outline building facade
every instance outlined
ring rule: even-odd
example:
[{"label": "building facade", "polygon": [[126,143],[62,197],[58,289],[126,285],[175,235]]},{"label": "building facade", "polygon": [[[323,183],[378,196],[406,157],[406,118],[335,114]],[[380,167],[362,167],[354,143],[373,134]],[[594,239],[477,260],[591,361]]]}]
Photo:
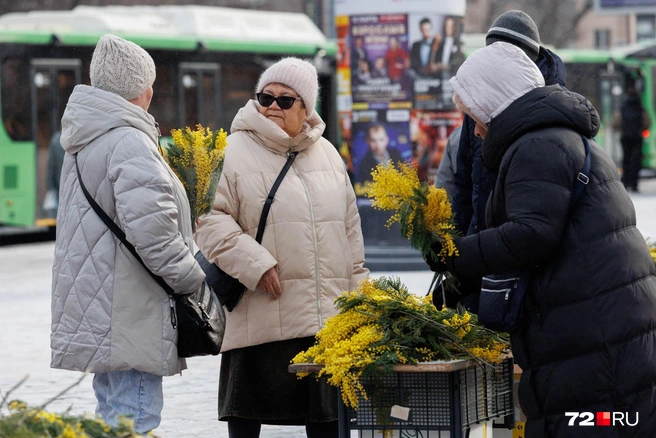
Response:
[{"label": "building facade", "polygon": [[540,31],[542,42],[559,48],[600,49],[629,45],[637,42],[656,39],[656,9],[652,12],[614,14],[605,12],[599,12],[595,9],[593,0],[529,0],[523,1],[501,0],[467,0],[467,12],[465,20],[465,32],[470,33],[485,33],[496,17],[507,10],[516,9],[523,10],[533,17]]}]

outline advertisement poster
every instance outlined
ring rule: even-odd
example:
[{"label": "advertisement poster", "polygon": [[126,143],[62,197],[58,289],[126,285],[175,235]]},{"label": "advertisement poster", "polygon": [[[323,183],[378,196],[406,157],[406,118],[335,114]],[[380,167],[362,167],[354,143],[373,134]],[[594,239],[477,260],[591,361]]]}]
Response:
[{"label": "advertisement poster", "polygon": [[408,16],[411,68],[414,79],[414,108],[425,110],[438,110],[455,108],[451,98],[453,94],[449,81],[464,61],[461,38],[463,25],[462,18],[447,15],[416,13]]},{"label": "advertisement poster", "polygon": [[378,163],[385,163],[389,160],[398,161],[405,161],[411,159],[412,154],[409,131],[410,111],[404,109],[392,110],[378,110],[354,111],[352,115],[353,119],[352,133],[353,131],[352,157],[354,168],[356,195],[362,195],[363,184],[371,180],[371,173]]},{"label": "advertisement poster", "polygon": [[337,16],[336,21],[337,51],[337,101],[338,111],[351,111],[352,106],[351,85],[350,53],[349,40],[349,16]]},{"label": "advertisement poster", "polygon": [[350,17],[350,59],[352,92],[353,102],[366,102],[370,104],[368,108],[387,108],[389,103],[395,101],[412,101],[412,76],[410,72],[410,59],[408,47],[407,20],[407,14],[389,14],[387,15],[356,15]]},{"label": "advertisement poster", "polygon": [[458,111],[441,112],[414,110],[411,113],[410,127],[411,145],[411,159],[417,170],[420,180],[434,184],[436,177],[438,167],[444,153],[449,135],[462,123],[462,113]]},{"label": "advertisement poster", "polygon": [[346,166],[348,173],[352,181],[354,176],[354,166],[351,153],[352,149],[352,115],[350,111],[338,112],[338,120],[341,137],[341,141],[338,150]]}]

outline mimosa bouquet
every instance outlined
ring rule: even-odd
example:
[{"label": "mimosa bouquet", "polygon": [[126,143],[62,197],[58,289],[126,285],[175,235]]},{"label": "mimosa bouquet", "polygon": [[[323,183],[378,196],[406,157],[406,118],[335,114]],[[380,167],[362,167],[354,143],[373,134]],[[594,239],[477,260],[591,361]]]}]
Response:
[{"label": "mimosa bouquet", "polygon": [[[388,228],[394,223],[399,221],[402,235],[409,240],[413,248],[421,252],[425,259],[430,258],[435,261],[445,261],[446,257],[457,256],[458,252],[453,239],[456,234],[451,204],[446,190],[434,186],[425,182],[421,182],[414,167],[407,163],[394,164],[390,162],[386,164],[379,164],[372,173],[373,182],[366,189],[367,196],[372,199],[372,206],[377,209],[395,212],[387,221]],[[449,272],[440,273],[444,278],[442,284],[446,289],[456,288],[457,281]],[[441,242],[441,249],[439,253],[434,252],[434,244]]]},{"label": "mimosa bouquet", "polygon": [[649,251],[655,266],[656,268],[656,244],[654,243],[650,243],[649,246]]},{"label": "mimosa bouquet", "polygon": [[[80,415],[75,415],[69,412],[70,409],[62,413],[56,413],[45,410],[51,402],[58,400],[71,389],[82,381],[86,375],[83,375],[78,381],[39,406],[29,406],[21,400],[10,400],[8,396],[26,382],[27,377],[23,379],[16,385],[4,394],[0,402],[0,437],[7,438],[36,438],[47,437],[70,438],[135,438],[143,436],[134,431],[134,420],[126,417],[121,417],[117,426],[110,426],[99,418],[84,414]],[[149,436],[155,436],[151,432]]]},{"label": "mimosa bouquet", "polygon": [[192,130],[189,126],[184,129],[173,129],[171,132],[173,143],[169,143],[167,148],[162,149],[162,155],[184,186],[191,208],[192,227],[195,231],[197,219],[211,210],[223,165],[227,143],[227,134],[223,129],[212,131],[199,124]]},{"label": "mimosa bouquet", "polygon": [[[478,325],[477,316],[466,312],[462,314],[447,308],[439,310],[432,305],[432,296],[420,297],[409,292],[399,279],[383,277],[375,280],[369,279],[361,283],[356,291],[343,293],[335,302],[340,313],[326,320],[326,324],[316,335],[317,343],[306,351],[298,354],[291,362],[325,364],[317,376],[326,376],[329,383],[340,388],[345,405],[358,408],[358,392],[367,400],[367,395],[360,381],[360,376],[389,372],[394,364],[411,364],[436,360],[473,359],[481,363],[499,363],[504,359],[503,354],[509,347],[508,338]],[[299,377],[304,377],[308,373],[299,373]]]}]

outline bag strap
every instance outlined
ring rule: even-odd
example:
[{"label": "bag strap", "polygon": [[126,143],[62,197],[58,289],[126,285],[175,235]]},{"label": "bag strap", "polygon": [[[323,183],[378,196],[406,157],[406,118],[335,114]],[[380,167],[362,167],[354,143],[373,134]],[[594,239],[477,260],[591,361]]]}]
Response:
[{"label": "bag strap", "polygon": [[587,137],[581,136],[584,143],[585,149],[585,159],[583,167],[581,171],[579,172],[575,181],[571,196],[569,208],[572,209],[580,197],[583,191],[588,184],[590,180],[589,176],[591,167],[591,156],[590,152],[591,148]]},{"label": "bag strap", "polygon": [[[100,218],[145,269],[164,291],[171,297],[176,293],[165,281],[162,277],[155,274],[147,267],[133,245],[128,241],[125,234],[97,203],[90,194],[86,188],[82,180],[77,158],[77,154],[74,154],[77,174],[80,186],[85,196],[92,208]],[[284,177],[288,171],[297,155],[297,151],[289,154],[288,159],[273,185],[265,203],[260,219],[256,240],[259,244],[261,242],[268,213],[277,191]]]},{"label": "bag strap", "polygon": [[260,217],[256,238],[257,243],[261,244],[266,222],[271,205],[273,203],[275,195],[281,183],[292,164],[298,153],[299,152],[292,152],[288,154],[288,159],[273,185],[266,200]]}]

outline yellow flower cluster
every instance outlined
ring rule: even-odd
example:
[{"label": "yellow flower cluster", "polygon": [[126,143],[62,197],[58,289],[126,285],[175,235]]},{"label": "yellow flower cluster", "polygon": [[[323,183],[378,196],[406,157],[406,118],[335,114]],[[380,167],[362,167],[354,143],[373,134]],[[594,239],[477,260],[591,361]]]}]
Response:
[{"label": "yellow flower cluster", "polygon": [[35,438],[40,437],[67,438],[110,438],[114,437],[133,438],[139,436],[134,430],[134,421],[128,418],[122,418],[116,427],[111,427],[100,419],[83,416],[71,416],[64,414],[57,414],[46,411],[41,408],[29,408],[23,401],[15,400],[7,403],[8,413],[0,413],[0,436],[4,438]]},{"label": "yellow flower cluster", "polygon": [[505,349],[507,351],[508,345],[504,343],[496,341],[491,341],[489,345],[480,347],[474,347],[467,349],[472,355],[490,363],[498,363],[500,357]]},{"label": "yellow flower cluster", "polygon": [[162,151],[162,155],[183,184],[189,200],[192,213],[192,222],[194,226],[197,218],[209,212],[213,204],[216,189],[222,168],[227,144],[227,133],[222,129],[214,132],[198,124],[195,128],[175,129],[171,131],[173,144],[169,144],[167,148]]},{"label": "yellow flower cluster", "polygon": [[373,199],[372,206],[384,210],[398,210],[403,206],[404,202],[413,195],[415,190],[419,188],[421,184],[415,169],[409,163],[399,163],[397,168],[392,162],[385,165],[379,164],[372,173],[373,183],[368,186],[366,191],[368,196]]},{"label": "yellow flower cluster", "polygon": [[379,164],[372,173],[372,183],[367,186],[366,193],[372,200],[372,207],[379,209],[393,212],[387,223],[388,227],[397,222],[401,224],[401,230],[404,236],[410,240],[413,247],[421,251],[426,258],[431,252],[431,244],[436,240],[442,242],[442,250],[436,255],[444,261],[446,257],[458,255],[453,239],[455,229],[451,204],[445,190],[420,181],[415,169],[411,164],[405,163],[394,164],[390,162],[386,164]]},{"label": "yellow flower cluster", "polygon": [[[298,354],[291,362],[324,364],[317,377],[326,376],[329,383],[340,388],[344,403],[354,408],[358,407],[359,394],[366,399],[367,395],[360,380],[364,372],[379,372],[381,368],[395,364],[413,363],[438,359],[475,358],[491,363],[502,361],[502,351],[509,346],[507,340],[485,329],[478,324],[475,316],[468,313],[461,314],[449,309],[436,310],[432,303],[432,297],[422,297],[412,294],[396,279],[383,278],[362,281],[357,291],[343,293],[335,302],[340,312],[327,320],[325,325],[316,336],[317,342],[306,351]],[[299,373],[299,377],[305,377],[309,373]]]},{"label": "yellow flower cluster", "polygon": [[656,246],[653,246],[649,248],[650,254],[654,263],[654,264],[656,268]]},{"label": "yellow flower cluster", "polygon": [[453,218],[452,207],[445,189],[428,186],[427,203],[422,206],[424,221],[427,230],[435,235],[442,243],[442,250],[438,255],[443,261],[447,256],[458,255],[453,239],[453,235],[455,228],[452,218]]},{"label": "yellow flower cluster", "polygon": [[[460,339],[463,339],[471,330],[471,313],[466,312],[462,315],[455,313],[451,318],[445,319],[441,322],[446,326],[454,330],[455,335]],[[475,356],[479,355],[474,354]]]}]

